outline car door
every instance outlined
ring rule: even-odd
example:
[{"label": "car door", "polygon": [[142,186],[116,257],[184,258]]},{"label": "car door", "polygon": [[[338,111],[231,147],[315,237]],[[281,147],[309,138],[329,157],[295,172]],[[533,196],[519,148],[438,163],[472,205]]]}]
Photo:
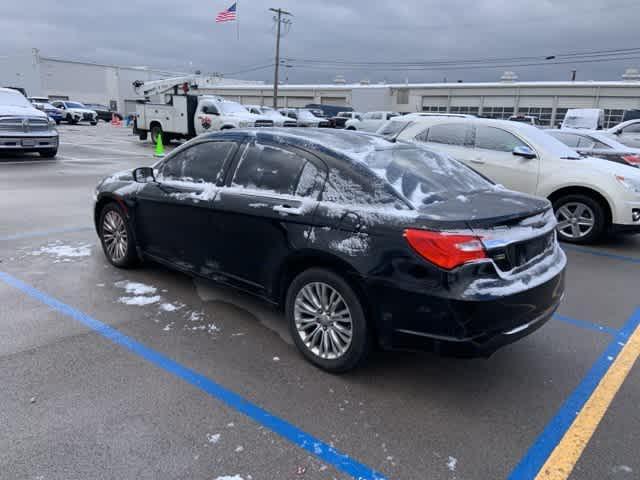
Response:
[{"label": "car door", "polygon": [[228,186],[221,189],[218,205],[222,213],[219,220],[222,228],[221,247],[218,259],[220,272],[228,283],[260,295],[268,295],[272,278],[283,261],[293,250],[302,248],[307,242],[309,227],[312,223],[319,195],[326,176],[326,169],[321,161],[304,151],[292,147],[266,143],[258,143],[254,140],[247,144],[227,182]]},{"label": "car door", "polygon": [[208,252],[217,236],[215,223],[210,221],[211,210],[215,205],[216,196],[223,179],[224,172],[238,148],[238,142],[227,140],[214,141],[206,140],[186,146],[165,160],[158,168],[156,182],[145,184],[138,194],[135,212],[135,224],[137,240],[144,252],[172,263],[184,269],[199,271],[202,265],[206,261]]},{"label": "car door", "polygon": [[515,155],[513,150],[519,147],[527,147],[533,150],[531,146],[513,133],[498,127],[476,124],[474,131],[474,150],[469,165],[495,182],[501,184],[510,189],[536,195],[537,189],[540,160],[538,156],[531,158]]},{"label": "car door", "polygon": [[622,143],[630,147],[640,148],[640,121],[623,128],[618,136],[618,140]]}]

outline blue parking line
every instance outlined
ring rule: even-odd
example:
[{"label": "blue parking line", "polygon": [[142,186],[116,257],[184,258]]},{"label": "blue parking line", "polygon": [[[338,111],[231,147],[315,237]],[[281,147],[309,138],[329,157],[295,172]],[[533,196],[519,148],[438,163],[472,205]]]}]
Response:
[{"label": "blue parking line", "polygon": [[640,324],[640,307],[616,334],[605,350],[597,360],[577,387],[565,401],[555,416],[547,425],[534,443],[509,476],[508,480],[533,480],[569,428],[608,370],[613,360],[619,354],[629,337]]},{"label": "blue parking line", "polygon": [[360,463],[284,420],[279,418],[208,378],[176,362],[156,351],[123,334],[117,330],[54,298],[4,272],[0,272],[0,280],[57,311],[82,323],[107,339],[125,348],[158,367],[170,373],[224,403],[231,408],[243,414],[328,464],[358,480],[386,480],[383,475]]},{"label": "blue parking line", "polygon": [[43,231],[30,232],[0,237],[0,241],[5,241],[23,239],[39,237],[44,237],[55,234],[76,232],[92,230],[92,227],[87,226],[83,227],[73,227]]},{"label": "blue parking line", "polygon": [[615,254],[596,250],[589,248],[572,245],[567,245],[563,244],[562,247],[565,250],[571,250],[592,255],[597,256],[614,259],[622,261],[636,264],[640,264],[640,258],[636,258],[623,255]]},{"label": "blue parking line", "polygon": [[553,316],[555,319],[578,327],[593,330],[602,333],[606,333],[612,335],[618,335],[618,330],[605,326],[581,320],[576,319],[555,313]]}]

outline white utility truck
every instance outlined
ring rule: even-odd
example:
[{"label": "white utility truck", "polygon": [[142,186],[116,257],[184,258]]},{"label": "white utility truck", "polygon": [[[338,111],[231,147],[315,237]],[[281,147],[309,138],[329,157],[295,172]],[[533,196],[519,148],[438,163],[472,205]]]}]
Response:
[{"label": "white utility truck", "polygon": [[256,127],[268,127],[274,125],[274,121],[266,116],[252,114],[241,104],[213,95],[205,94],[208,85],[214,86],[217,77],[193,75],[162,80],[144,82],[138,81],[133,83],[134,90],[144,96],[145,100],[138,101],[136,108],[136,116],[134,120],[133,132],[145,141],[150,133],[152,143],[156,143],[158,135],[162,135],[163,144],[175,139],[188,139],[207,132],[233,128]]}]

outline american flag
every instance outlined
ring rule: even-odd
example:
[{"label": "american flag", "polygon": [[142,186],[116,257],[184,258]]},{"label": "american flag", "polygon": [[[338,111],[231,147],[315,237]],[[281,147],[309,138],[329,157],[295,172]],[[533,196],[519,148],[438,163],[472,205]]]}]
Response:
[{"label": "american flag", "polygon": [[227,22],[236,20],[236,2],[227,9],[219,13],[216,17],[215,22],[218,23]]}]

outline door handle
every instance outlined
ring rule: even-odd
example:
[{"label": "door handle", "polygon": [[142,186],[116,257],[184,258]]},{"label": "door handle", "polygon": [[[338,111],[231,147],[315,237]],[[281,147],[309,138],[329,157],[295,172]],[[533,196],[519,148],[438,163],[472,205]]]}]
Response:
[{"label": "door handle", "polygon": [[302,207],[300,206],[295,207],[290,205],[284,204],[280,205],[273,206],[273,210],[277,212],[282,214],[293,215],[302,215],[303,213]]},{"label": "door handle", "polygon": [[484,160],[483,160],[480,158],[473,158],[470,160],[472,163],[481,164],[485,164]]}]

